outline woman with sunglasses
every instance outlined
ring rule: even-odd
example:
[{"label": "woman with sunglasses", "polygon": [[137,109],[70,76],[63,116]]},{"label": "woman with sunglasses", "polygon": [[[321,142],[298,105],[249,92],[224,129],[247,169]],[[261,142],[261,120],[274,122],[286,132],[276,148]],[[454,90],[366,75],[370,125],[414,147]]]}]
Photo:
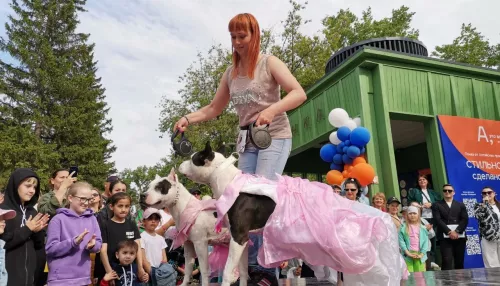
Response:
[{"label": "woman with sunglasses", "polygon": [[495,198],[496,192],[490,187],[484,187],[481,192],[483,200],[483,203],[477,203],[474,208],[476,217],[479,223],[479,230],[481,238],[482,255],[485,268],[489,268],[500,267],[500,202]]},{"label": "woman with sunglasses", "polygon": [[357,179],[353,178],[347,178],[344,182],[342,188],[346,198],[350,200],[357,201],[358,201],[359,203],[362,192],[361,191],[361,186]]}]

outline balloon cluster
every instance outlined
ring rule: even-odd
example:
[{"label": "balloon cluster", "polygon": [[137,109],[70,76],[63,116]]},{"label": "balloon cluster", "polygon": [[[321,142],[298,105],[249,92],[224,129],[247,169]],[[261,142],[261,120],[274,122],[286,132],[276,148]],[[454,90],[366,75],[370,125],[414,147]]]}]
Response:
[{"label": "balloon cluster", "polygon": [[330,143],[324,145],[320,150],[320,156],[323,161],[330,163],[330,170],[327,174],[326,179],[328,184],[335,185],[333,184],[341,185],[344,180],[349,177],[355,178],[360,182],[362,186],[366,186],[372,183],[375,176],[375,172],[372,166],[367,163],[364,157],[366,146],[371,138],[370,132],[366,128],[361,126],[361,120],[359,117],[351,119],[346,111],[341,108],[335,108],[330,113],[328,118],[330,123],[338,129],[330,134],[329,138]]}]

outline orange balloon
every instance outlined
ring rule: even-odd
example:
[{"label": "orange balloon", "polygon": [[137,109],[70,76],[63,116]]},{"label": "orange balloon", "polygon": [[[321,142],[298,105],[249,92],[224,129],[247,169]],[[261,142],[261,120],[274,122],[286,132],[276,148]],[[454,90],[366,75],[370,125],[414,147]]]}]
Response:
[{"label": "orange balloon", "polygon": [[366,163],[360,163],[353,167],[353,168],[351,172],[351,177],[355,178],[359,181],[362,186],[366,186],[372,183],[375,176],[375,172],[372,166]]},{"label": "orange balloon", "polygon": [[348,169],[354,165],[349,164],[345,164],[344,166],[344,170],[350,170]]},{"label": "orange balloon", "polygon": [[345,170],[342,172],[343,177],[346,178],[347,178],[349,173],[347,172],[349,171]]},{"label": "orange balloon", "polygon": [[353,171],[351,170],[355,167],[353,166],[349,166],[346,171],[351,172]]},{"label": "orange balloon", "polygon": [[355,165],[362,163],[367,163],[364,157],[360,156],[358,157],[356,157],[353,161],[353,166],[357,166]]},{"label": "orange balloon", "polygon": [[327,173],[326,178],[327,183],[331,185],[340,185],[344,179],[342,173],[336,170],[332,170]]}]

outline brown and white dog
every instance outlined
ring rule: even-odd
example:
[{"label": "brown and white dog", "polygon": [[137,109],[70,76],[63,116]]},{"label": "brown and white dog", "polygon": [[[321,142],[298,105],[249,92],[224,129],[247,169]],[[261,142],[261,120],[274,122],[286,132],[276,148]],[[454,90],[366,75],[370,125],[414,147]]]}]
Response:
[{"label": "brown and white dog", "polygon": [[[220,234],[215,232],[215,226],[216,220],[213,210],[201,211],[194,219],[194,221],[189,229],[187,240],[184,243],[185,269],[184,279],[182,285],[185,286],[189,284],[190,279],[193,268],[195,257],[198,257],[200,272],[203,286],[208,286],[210,278],[208,259],[208,245],[215,241],[219,241],[227,230],[223,230]],[[148,206],[159,209],[167,207],[174,220],[179,232],[182,222],[182,215],[191,200],[197,200],[179,181],[174,169],[173,168],[167,177],[162,178],[157,175],[155,179],[150,183],[148,189],[141,197],[141,201],[145,202]]]}]

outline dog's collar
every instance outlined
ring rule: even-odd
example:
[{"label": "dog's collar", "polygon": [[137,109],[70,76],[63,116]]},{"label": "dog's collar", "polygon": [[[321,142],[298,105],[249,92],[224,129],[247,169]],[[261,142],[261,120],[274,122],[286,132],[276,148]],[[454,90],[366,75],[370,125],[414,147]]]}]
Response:
[{"label": "dog's collar", "polygon": [[[213,182],[212,181],[218,174],[218,173],[237,162],[239,158],[236,157],[236,156],[240,157],[238,153],[233,153],[229,155],[229,156],[226,160],[216,167],[209,177],[209,182]],[[211,186],[213,188],[217,186],[212,186]],[[215,182],[216,184],[217,185],[217,182]]]}]

